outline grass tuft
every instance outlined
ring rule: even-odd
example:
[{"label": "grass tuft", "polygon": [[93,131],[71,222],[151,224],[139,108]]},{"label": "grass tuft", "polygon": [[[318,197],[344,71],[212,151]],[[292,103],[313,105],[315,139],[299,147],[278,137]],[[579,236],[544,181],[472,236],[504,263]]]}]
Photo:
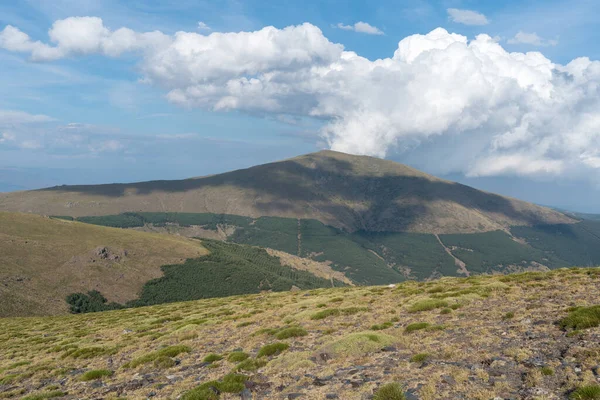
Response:
[{"label": "grass tuft", "polygon": [[103,369],[99,370],[93,370],[85,372],[81,377],[81,381],[89,381],[94,380],[101,379],[105,377],[109,377],[113,375],[113,371]]},{"label": "grass tuft", "polygon": [[570,400],[600,400],[600,385],[590,385],[584,386],[578,388],[571,393],[569,397]]},{"label": "grass tuft", "polygon": [[574,310],[570,312],[568,316],[559,321],[559,325],[563,328],[571,328],[577,330],[590,328],[600,326],[600,304],[595,306],[587,307],[581,307]]},{"label": "grass tuft", "polygon": [[404,392],[404,389],[401,384],[397,383],[389,383],[382,386],[374,393],[373,400],[406,400],[406,396]]},{"label": "grass tuft", "polygon": [[289,346],[287,343],[277,342],[278,343],[274,343],[267,345],[263,346],[259,351],[257,355],[259,357],[271,356],[279,354],[289,348]]}]

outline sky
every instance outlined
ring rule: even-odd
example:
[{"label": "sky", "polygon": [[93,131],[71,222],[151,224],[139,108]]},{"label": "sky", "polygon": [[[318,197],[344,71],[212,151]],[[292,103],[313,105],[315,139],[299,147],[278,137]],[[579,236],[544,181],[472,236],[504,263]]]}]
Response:
[{"label": "sky", "polygon": [[26,0],[0,3],[0,192],[66,184],[125,182],[159,179],[178,179],[228,171],[325,149],[386,158],[416,167],[429,173],[486,190],[542,204],[584,212],[600,212],[600,31],[600,1],[469,1],[465,0],[351,1],[213,1]]}]

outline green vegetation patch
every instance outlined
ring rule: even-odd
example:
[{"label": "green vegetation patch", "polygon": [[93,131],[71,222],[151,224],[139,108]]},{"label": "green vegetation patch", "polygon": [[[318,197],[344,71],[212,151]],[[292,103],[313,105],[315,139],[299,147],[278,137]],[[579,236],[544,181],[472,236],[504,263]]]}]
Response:
[{"label": "green vegetation patch", "polygon": [[568,316],[564,318],[559,321],[560,326],[565,329],[569,328],[577,330],[590,328],[600,326],[600,305],[596,305],[589,307],[580,307],[570,312]]},{"label": "green vegetation patch", "polygon": [[289,348],[289,344],[280,342],[276,342],[278,343],[274,343],[263,346],[259,351],[257,355],[257,357],[261,357],[277,355],[286,350]]},{"label": "green vegetation patch", "polygon": [[282,330],[276,333],[275,336],[277,339],[281,340],[289,338],[300,337],[308,335],[308,333],[304,328],[300,327],[291,327]]},{"label": "green vegetation patch", "polygon": [[370,329],[373,330],[377,331],[378,330],[384,330],[389,328],[393,326],[393,322],[388,322],[390,321],[386,322],[385,323],[372,325]]},{"label": "green vegetation patch", "polygon": [[27,396],[22,398],[21,400],[41,400],[53,398],[61,397],[66,395],[66,393],[59,390],[54,391],[44,392],[32,395]]},{"label": "green vegetation patch", "polygon": [[185,393],[181,398],[183,400],[218,400],[220,392],[229,393],[241,393],[245,388],[244,384],[248,378],[244,375],[231,373],[225,376],[220,381],[209,381]]},{"label": "green vegetation patch", "polygon": [[441,308],[448,307],[448,303],[446,301],[437,299],[427,299],[425,300],[419,301],[413,304],[409,307],[408,312],[413,313],[423,311],[427,311],[432,310],[437,308]]},{"label": "green vegetation patch", "polygon": [[83,381],[89,381],[94,380],[101,379],[105,377],[109,377],[113,375],[114,371],[103,369],[99,369],[101,370],[94,370],[88,371],[83,374],[80,379]]},{"label": "green vegetation patch", "polygon": [[413,355],[410,359],[411,362],[422,362],[428,359],[431,356],[427,353],[420,353]]},{"label": "green vegetation patch", "polygon": [[419,322],[417,323],[413,323],[406,326],[405,331],[406,332],[408,333],[429,328],[431,326],[429,323],[423,322]]},{"label": "green vegetation patch", "polygon": [[323,350],[325,352],[337,356],[358,356],[377,351],[384,347],[392,344],[396,342],[396,339],[392,336],[380,333],[368,332],[358,332],[346,336],[325,346]]},{"label": "green vegetation patch", "polygon": [[227,357],[227,361],[232,362],[240,362],[244,361],[250,357],[249,354],[246,353],[242,351],[237,351],[230,353]]},{"label": "green vegetation patch", "polygon": [[203,362],[211,363],[217,361],[219,361],[223,359],[223,356],[222,356],[218,354],[212,353],[203,358]]},{"label": "green vegetation patch", "polygon": [[134,368],[140,365],[148,363],[154,361],[160,357],[174,357],[182,353],[191,351],[190,347],[182,345],[178,345],[174,346],[170,346],[156,351],[135,359],[128,363],[125,367]]},{"label": "green vegetation patch", "polygon": [[314,314],[309,317],[313,320],[317,320],[324,319],[331,316],[347,315],[351,315],[366,311],[369,309],[365,307],[348,307],[350,308],[336,309],[326,309],[318,312]]},{"label": "green vegetation patch", "polygon": [[576,389],[570,394],[569,399],[574,400],[600,400],[600,385],[590,385],[586,386],[583,386]]},{"label": "green vegetation patch", "polygon": [[406,400],[406,396],[402,385],[398,383],[389,383],[380,387],[375,393],[372,400]]}]

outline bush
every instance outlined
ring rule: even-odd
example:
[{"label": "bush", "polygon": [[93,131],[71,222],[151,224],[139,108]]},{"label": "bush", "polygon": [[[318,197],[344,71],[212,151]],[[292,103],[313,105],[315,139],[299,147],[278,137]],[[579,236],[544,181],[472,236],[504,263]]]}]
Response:
[{"label": "bush", "polygon": [[430,325],[429,323],[421,322],[419,323],[414,323],[410,324],[405,328],[405,332],[409,333],[415,331],[425,329],[429,327]]},{"label": "bush", "polygon": [[238,371],[255,371],[260,368],[266,365],[266,361],[263,360],[247,359],[243,361],[236,366],[235,370]]},{"label": "bush", "polygon": [[236,351],[231,353],[230,353],[226,359],[230,362],[240,362],[244,361],[250,357],[247,353],[240,351]]},{"label": "bush", "polygon": [[213,353],[212,353],[208,355],[203,359],[203,362],[212,363],[216,361],[222,360],[223,357],[221,355]]},{"label": "bush", "polygon": [[580,387],[575,390],[570,394],[569,399],[574,400],[600,400],[600,385],[589,385]]},{"label": "bush", "polygon": [[65,396],[67,394],[63,392],[58,390],[57,391],[53,391],[27,396],[22,398],[22,400],[40,400],[53,398]]},{"label": "bush", "polygon": [[341,313],[339,309],[326,309],[324,310],[316,313],[311,316],[311,320],[317,320],[324,319],[330,316],[337,316]]},{"label": "bush", "polygon": [[382,330],[387,329],[393,326],[393,323],[391,322],[387,322],[380,324],[372,325],[370,329],[373,330]]},{"label": "bush", "polygon": [[443,308],[440,312],[440,314],[448,314],[452,313],[452,309],[450,308]]},{"label": "bush", "polygon": [[170,346],[156,351],[135,359],[125,365],[125,367],[134,368],[142,364],[148,363],[154,361],[159,358],[164,357],[174,357],[181,353],[190,352],[191,348],[187,346],[181,345],[174,346]]},{"label": "bush", "polygon": [[74,293],[67,296],[66,301],[70,307],[70,312],[75,314],[82,313],[97,312],[118,309],[123,308],[122,305],[115,303],[108,303],[106,298],[99,292],[95,290],[86,292],[88,294],[80,293]]},{"label": "bush", "polygon": [[545,366],[543,367],[542,367],[540,371],[541,371],[542,375],[549,376],[555,375],[554,374],[554,369],[550,367],[546,366]]},{"label": "bush", "polygon": [[183,400],[219,400],[219,392],[232,393],[238,393],[244,390],[245,386],[244,383],[247,379],[246,376],[232,373],[225,376],[219,381],[209,381],[185,393],[181,398]]},{"label": "bush", "polygon": [[568,316],[559,321],[560,326],[563,328],[571,328],[577,330],[600,326],[600,304],[595,306],[587,307],[581,307],[574,310],[570,312]]},{"label": "bush", "polygon": [[263,346],[259,351],[257,355],[259,357],[276,355],[281,353],[289,348],[289,345],[286,343],[279,342]]},{"label": "bush", "polygon": [[432,310],[438,308],[448,307],[448,303],[446,301],[437,299],[428,299],[426,300],[418,301],[408,308],[408,312],[413,313],[423,311],[427,311]]},{"label": "bush", "polygon": [[102,369],[100,370],[93,370],[85,372],[81,377],[82,382],[83,381],[87,381],[100,379],[105,377],[109,377],[113,375],[113,371]]},{"label": "bush", "polygon": [[376,391],[374,395],[373,400],[406,400],[406,396],[403,387],[398,383],[389,383],[382,386]]},{"label": "bush", "polygon": [[161,356],[154,360],[154,365],[156,368],[165,369],[170,368],[176,365],[175,360],[169,357],[165,356]]},{"label": "bush", "polygon": [[508,312],[501,318],[504,320],[508,320],[514,318],[515,315],[514,312]]},{"label": "bush", "polygon": [[422,362],[429,358],[429,354],[427,353],[420,353],[411,357],[410,360],[412,362]]},{"label": "bush", "polygon": [[295,337],[299,337],[306,336],[308,333],[304,328],[300,327],[289,327],[291,328],[284,329],[275,334],[275,337],[280,340]]}]

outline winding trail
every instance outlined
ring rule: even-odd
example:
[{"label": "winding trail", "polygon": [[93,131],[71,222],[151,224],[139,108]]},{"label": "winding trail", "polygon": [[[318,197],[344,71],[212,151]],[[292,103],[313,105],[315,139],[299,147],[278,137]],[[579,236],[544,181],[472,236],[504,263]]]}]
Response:
[{"label": "winding trail", "polygon": [[434,234],[434,235],[440,244],[449,255],[454,259],[455,263],[455,264],[458,268],[457,272],[461,274],[463,274],[468,277],[470,276],[470,272],[467,270],[466,265],[463,261],[454,256],[450,249],[446,247],[440,239],[438,234]]}]

